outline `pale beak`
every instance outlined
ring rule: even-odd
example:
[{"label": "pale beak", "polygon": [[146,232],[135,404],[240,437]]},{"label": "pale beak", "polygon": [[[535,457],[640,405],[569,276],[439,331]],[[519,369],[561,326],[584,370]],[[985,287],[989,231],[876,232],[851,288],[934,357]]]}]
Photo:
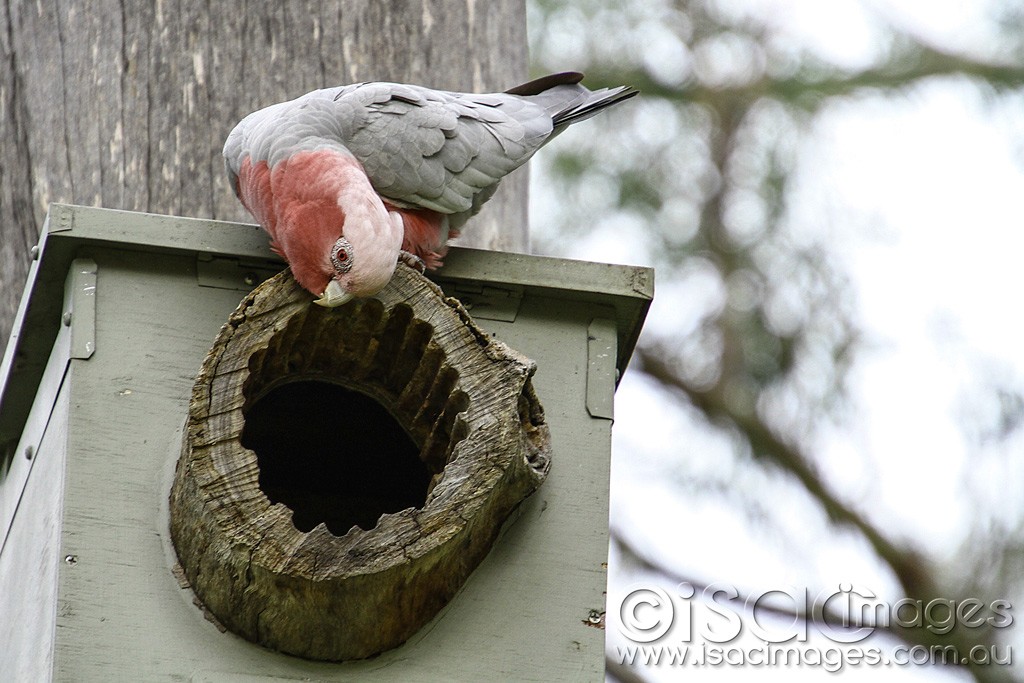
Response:
[{"label": "pale beak", "polygon": [[321,297],[315,300],[314,303],[326,307],[336,307],[344,304],[354,298],[354,295],[344,289],[338,281],[331,279]]}]

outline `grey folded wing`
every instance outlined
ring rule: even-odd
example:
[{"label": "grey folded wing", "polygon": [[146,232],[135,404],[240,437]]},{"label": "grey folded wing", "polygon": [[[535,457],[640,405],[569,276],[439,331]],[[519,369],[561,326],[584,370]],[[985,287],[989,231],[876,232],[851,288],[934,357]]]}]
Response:
[{"label": "grey folded wing", "polygon": [[343,144],[362,164],[376,191],[399,206],[425,208],[448,214],[473,213],[494,191],[500,179],[527,161],[552,134],[552,117],[541,107],[516,95],[502,94],[463,94],[443,92],[415,86],[387,83],[371,83],[319,91],[330,98]]}]

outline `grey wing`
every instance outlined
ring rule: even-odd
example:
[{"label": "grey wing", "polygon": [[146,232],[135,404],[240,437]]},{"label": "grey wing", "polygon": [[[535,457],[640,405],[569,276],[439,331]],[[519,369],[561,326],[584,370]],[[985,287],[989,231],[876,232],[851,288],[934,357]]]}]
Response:
[{"label": "grey wing", "polygon": [[399,205],[426,208],[448,214],[474,212],[492,192],[500,179],[527,161],[552,133],[552,118],[543,108],[514,95],[499,94],[479,95],[448,93],[408,85],[373,83],[339,93],[335,102],[345,123],[344,143],[362,164],[376,191]]}]

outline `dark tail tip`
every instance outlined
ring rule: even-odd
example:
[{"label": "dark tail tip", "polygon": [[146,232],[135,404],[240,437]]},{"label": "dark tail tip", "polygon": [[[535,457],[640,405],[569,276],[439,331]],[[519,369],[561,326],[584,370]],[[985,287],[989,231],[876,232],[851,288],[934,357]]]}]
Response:
[{"label": "dark tail tip", "polygon": [[553,118],[553,122],[556,127],[564,128],[566,126],[589,118],[602,110],[638,95],[639,91],[629,86],[619,86],[614,88],[604,89],[592,92],[586,101],[571,108],[557,114]]},{"label": "dark tail tip", "polygon": [[547,75],[530,81],[514,87],[505,91],[508,94],[527,96],[539,94],[558,85],[567,84],[573,85],[581,82],[584,77],[583,73],[575,72],[564,72]]}]

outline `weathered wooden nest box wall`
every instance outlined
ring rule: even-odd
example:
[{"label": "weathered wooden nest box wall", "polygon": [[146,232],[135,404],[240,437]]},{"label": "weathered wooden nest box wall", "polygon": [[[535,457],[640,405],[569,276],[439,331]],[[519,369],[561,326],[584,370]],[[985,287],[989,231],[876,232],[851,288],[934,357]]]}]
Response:
[{"label": "weathered wooden nest box wall", "polygon": [[267,255],[266,238],[255,226],[52,205],[0,374],[0,680],[424,680],[603,680],[608,473],[613,395],[649,305],[654,282],[648,269],[453,248],[444,269],[425,278],[404,266],[377,297],[323,310]]}]

